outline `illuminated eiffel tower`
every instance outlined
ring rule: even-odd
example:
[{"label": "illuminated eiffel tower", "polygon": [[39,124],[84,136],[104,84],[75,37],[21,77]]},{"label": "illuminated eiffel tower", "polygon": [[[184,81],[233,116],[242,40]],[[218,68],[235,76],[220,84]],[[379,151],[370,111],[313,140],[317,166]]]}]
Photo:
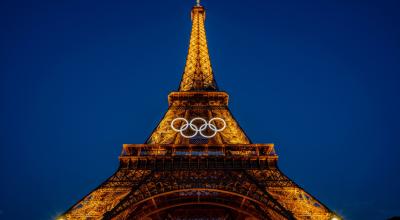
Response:
[{"label": "illuminated eiffel tower", "polygon": [[237,122],[228,108],[228,94],[219,90],[214,78],[209,56],[204,25],[205,19],[205,9],[198,3],[191,10],[192,27],[189,48],[184,72],[178,91],[171,92],[168,97],[169,106],[167,112],[144,144],[124,144],[118,169],[112,176],[66,211],[59,219],[326,219],[330,220],[339,219],[333,212],[282,173],[277,166],[277,155],[272,144],[258,144],[252,143]]}]

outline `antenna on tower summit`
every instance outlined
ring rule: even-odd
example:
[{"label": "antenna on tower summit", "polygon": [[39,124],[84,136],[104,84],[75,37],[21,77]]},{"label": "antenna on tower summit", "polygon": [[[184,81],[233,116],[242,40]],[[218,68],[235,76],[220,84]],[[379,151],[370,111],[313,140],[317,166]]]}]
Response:
[{"label": "antenna on tower summit", "polygon": [[200,0],[196,0],[196,5],[199,6],[200,6]]}]

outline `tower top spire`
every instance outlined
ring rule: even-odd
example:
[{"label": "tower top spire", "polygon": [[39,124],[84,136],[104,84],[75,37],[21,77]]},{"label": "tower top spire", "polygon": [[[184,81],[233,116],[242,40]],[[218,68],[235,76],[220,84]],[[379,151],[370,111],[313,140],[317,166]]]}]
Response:
[{"label": "tower top spire", "polygon": [[218,90],[214,78],[209,55],[204,24],[205,20],[205,9],[200,4],[200,0],[196,0],[197,5],[193,7],[191,12],[192,24],[191,37],[190,35],[189,47],[184,71],[181,83],[180,84],[179,91],[203,91]]}]

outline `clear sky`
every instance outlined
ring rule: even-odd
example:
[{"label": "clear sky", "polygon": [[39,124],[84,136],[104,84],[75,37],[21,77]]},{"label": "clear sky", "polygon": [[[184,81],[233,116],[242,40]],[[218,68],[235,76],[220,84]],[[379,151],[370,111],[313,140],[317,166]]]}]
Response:
[{"label": "clear sky", "polygon": [[[332,209],[348,219],[383,219],[400,214],[400,137],[400,12],[400,2],[396,0],[369,1],[363,0],[302,1],[296,0],[274,1],[224,1],[206,0],[202,2],[207,9],[206,28],[213,68],[219,87],[230,94],[230,109],[254,143],[275,143],[282,171]],[[124,143],[143,143],[167,109],[167,94],[178,87],[185,61],[191,25],[190,10],[195,1],[183,0],[158,1],[40,0],[31,1],[1,0],[0,8],[0,219],[51,219],[68,208],[113,173],[118,168],[118,156]]]}]

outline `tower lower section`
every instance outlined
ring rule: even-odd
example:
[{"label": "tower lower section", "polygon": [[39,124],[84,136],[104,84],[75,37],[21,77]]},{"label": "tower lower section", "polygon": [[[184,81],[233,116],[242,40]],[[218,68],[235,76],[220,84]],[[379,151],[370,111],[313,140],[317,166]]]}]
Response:
[{"label": "tower lower section", "polygon": [[120,158],[120,167],[116,173],[66,212],[62,217],[66,219],[209,219],[330,219],[334,215],[329,209],[297,185],[282,173],[276,166],[277,157],[272,144],[218,145],[145,145],[124,145],[124,149]]}]

